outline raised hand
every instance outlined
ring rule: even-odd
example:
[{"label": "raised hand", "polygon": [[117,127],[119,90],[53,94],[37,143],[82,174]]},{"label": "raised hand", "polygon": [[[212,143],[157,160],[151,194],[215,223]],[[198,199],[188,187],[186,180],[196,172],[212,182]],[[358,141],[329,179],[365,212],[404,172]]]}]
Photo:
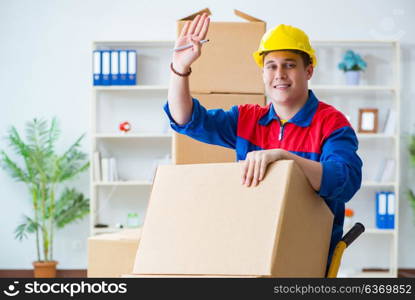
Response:
[{"label": "raised hand", "polygon": [[201,15],[197,15],[192,21],[187,21],[183,27],[181,32],[175,44],[175,48],[189,44],[194,45],[190,48],[184,49],[185,50],[174,51],[172,60],[174,68],[178,71],[183,73],[187,72],[192,63],[200,57],[201,53],[201,45],[200,41],[206,38],[208,30],[210,19],[206,13]]}]

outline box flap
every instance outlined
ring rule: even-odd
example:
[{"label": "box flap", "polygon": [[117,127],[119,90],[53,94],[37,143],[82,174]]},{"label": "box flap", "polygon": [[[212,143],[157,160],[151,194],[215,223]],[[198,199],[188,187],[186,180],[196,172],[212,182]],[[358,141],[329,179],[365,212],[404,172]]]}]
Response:
[{"label": "box flap", "polygon": [[243,12],[239,10],[235,9],[234,10],[234,14],[248,21],[253,22],[261,22],[266,23],[262,20],[258,19]]},{"label": "box flap", "polygon": [[272,258],[278,221],[280,216],[289,174],[288,170],[293,166],[293,161],[279,161],[270,165],[266,178],[259,186],[248,188],[240,184],[240,178],[242,163],[183,165],[160,166],[157,171],[147,211],[141,239],[136,258],[134,274],[181,274],[196,275],[200,274],[229,275],[248,275],[269,276],[272,269]]},{"label": "box flap", "polygon": [[[239,10],[235,9],[234,10],[234,14],[245,20],[252,22],[261,22],[265,23],[264,21],[247,14]],[[208,15],[212,15],[211,10],[210,12],[209,8],[206,8],[201,10],[183,18],[179,19],[181,21],[189,21],[194,19],[198,14],[207,13]]]},{"label": "box flap", "polygon": [[207,13],[209,15],[211,15],[211,13],[209,9],[210,8],[205,8],[186,17],[179,19],[181,21],[189,21],[194,19],[198,14]]}]

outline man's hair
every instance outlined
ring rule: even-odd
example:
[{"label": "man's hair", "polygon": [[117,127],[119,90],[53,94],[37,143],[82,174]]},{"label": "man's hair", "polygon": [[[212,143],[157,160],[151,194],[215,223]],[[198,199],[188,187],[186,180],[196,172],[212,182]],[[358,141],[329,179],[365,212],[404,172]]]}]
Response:
[{"label": "man's hair", "polygon": [[[303,62],[305,68],[309,66],[312,62],[311,57],[305,52],[300,50],[292,49],[282,49],[280,50],[274,50],[277,51],[286,51],[294,53],[298,55],[302,58]],[[264,52],[263,57],[264,60],[265,58],[265,56],[269,53],[275,51],[267,51],[269,52]]]}]

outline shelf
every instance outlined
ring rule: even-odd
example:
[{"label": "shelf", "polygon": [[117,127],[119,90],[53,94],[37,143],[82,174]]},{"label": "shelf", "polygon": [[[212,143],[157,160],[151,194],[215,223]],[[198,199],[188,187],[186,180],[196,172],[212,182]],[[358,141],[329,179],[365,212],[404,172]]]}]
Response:
[{"label": "shelf", "polygon": [[378,272],[360,272],[349,274],[345,274],[344,273],[345,277],[356,278],[392,278],[397,276],[388,271],[380,271]]},{"label": "shelf", "polygon": [[391,86],[385,86],[365,85],[355,85],[357,86],[349,85],[310,85],[309,89],[316,90],[320,90],[337,91],[341,90],[342,91],[390,91],[392,92],[396,90],[396,88]]},{"label": "shelf", "polygon": [[152,182],[151,181],[147,181],[141,180],[143,181],[123,181],[105,182],[94,182],[93,185],[96,186],[151,186],[152,184]]},{"label": "shelf", "polygon": [[398,184],[396,183],[398,182],[384,182],[368,181],[364,181],[361,186],[364,187],[392,187]]},{"label": "shelf", "polygon": [[112,233],[117,232],[121,230],[122,230],[122,228],[108,227],[104,228],[93,228],[93,235],[97,234]]},{"label": "shelf", "polygon": [[163,91],[167,92],[168,90],[168,86],[166,85],[136,85],[126,86],[111,85],[107,86],[93,86],[93,89],[97,91],[126,91],[130,90],[145,91]]},{"label": "shelf", "polygon": [[[378,235],[378,234],[383,235],[393,235],[397,232],[396,231],[395,229],[387,229],[369,228],[365,228],[363,235],[365,234]],[[343,230],[343,234],[345,234],[353,227],[349,226],[344,226]]]},{"label": "shelf", "polygon": [[329,44],[332,48],[334,44],[369,44],[374,45],[372,44],[387,45],[393,45],[399,41],[396,40],[313,40],[312,39],[311,44]]},{"label": "shelf", "polygon": [[171,48],[173,49],[175,42],[174,40],[164,40],[156,41],[149,40],[147,41],[95,41],[93,42],[93,46],[94,50],[97,47],[101,48],[110,47],[162,47]]},{"label": "shelf", "polygon": [[366,231],[362,234],[371,234],[394,235],[396,233],[395,229],[381,229],[373,228],[369,228],[364,230]]},{"label": "shelf", "polygon": [[374,134],[368,133],[358,133],[357,136],[360,139],[375,139],[379,138],[386,139],[395,139],[399,136],[395,135],[392,135],[380,133],[372,133]]},{"label": "shelf", "polygon": [[133,133],[119,134],[113,133],[115,134],[95,134],[95,138],[102,139],[139,139],[168,138],[172,138],[172,134],[168,133]]}]

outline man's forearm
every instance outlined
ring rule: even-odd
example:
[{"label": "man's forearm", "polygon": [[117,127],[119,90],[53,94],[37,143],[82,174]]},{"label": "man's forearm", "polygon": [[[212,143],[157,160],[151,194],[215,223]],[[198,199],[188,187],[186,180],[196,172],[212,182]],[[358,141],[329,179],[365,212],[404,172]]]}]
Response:
[{"label": "man's forearm", "polygon": [[[171,115],[178,125],[182,125],[188,122],[190,119],[192,111],[192,98],[190,93],[189,84],[189,77],[182,77],[175,74],[171,72],[170,82],[169,86],[168,95],[168,102]],[[173,66],[175,70],[181,73],[186,73],[188,70],[179,66]]]},{"label": "man's forearm", "polygon": [[287,151],[284,151],[283,159],[293,160],[300,166],[311,185],[315,191],[319,191],[322,177],[322,165],[318,162],[308,159],[299,156],[294,154]]}]

